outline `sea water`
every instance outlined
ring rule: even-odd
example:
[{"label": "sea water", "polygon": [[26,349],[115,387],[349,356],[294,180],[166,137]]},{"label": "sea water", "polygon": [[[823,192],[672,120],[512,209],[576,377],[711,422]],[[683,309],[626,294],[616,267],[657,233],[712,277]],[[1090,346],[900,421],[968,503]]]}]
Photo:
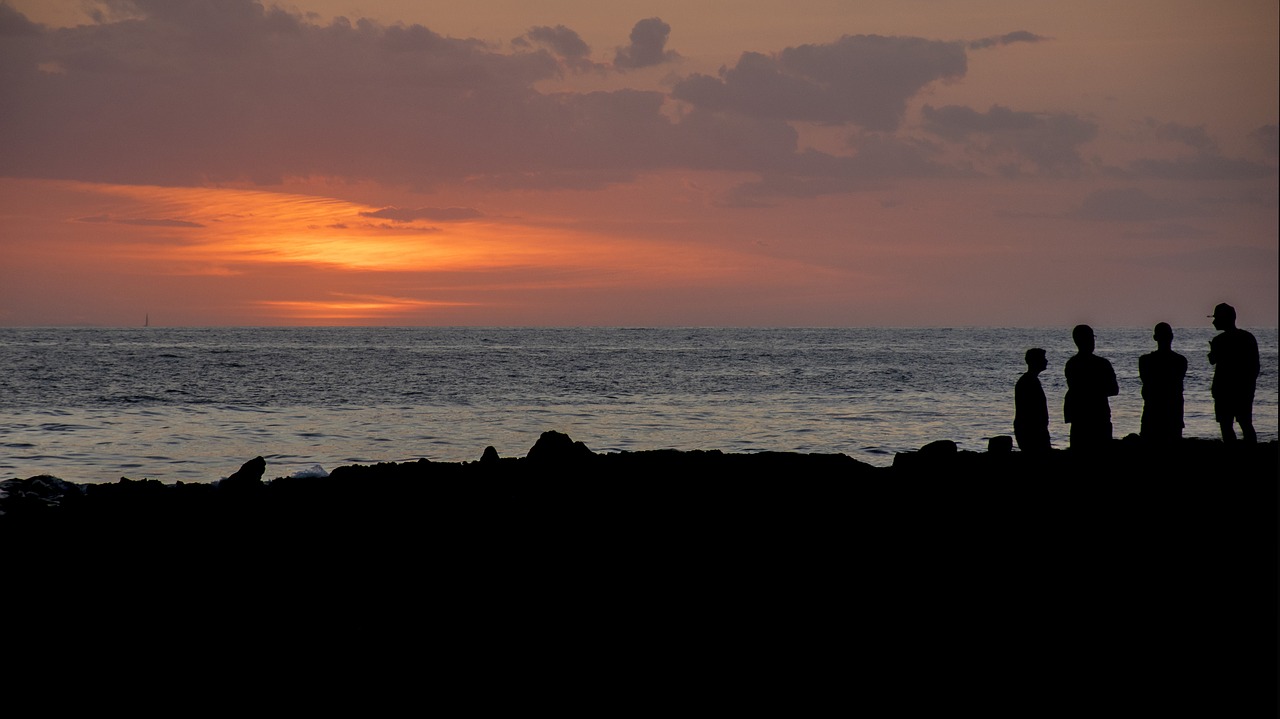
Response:
[{"label": "sea water", "polygon": [[[0,479],[50,474],[75,482],[111,482],[123,476],[171,481],[216,481],[256,455],[268,459],[268,478],[347,464],[413,460],[472,461],[490,444],[503,456],[524,456],[544,430],[561,430],[598,453],[658,449],[843,453],[874,465],[889,465],[894,454],[947,438],[966,450],[985,451],[988,437],[1012,433],[1013,393],[1027,347],[1046,348],[1050,367],[1040,376],[1049,402],[1053,446],[1065,447],[1069,427],[1061,423],[1064,363],[1074,351],[1068,328],[1035,329],[433,328],[0,328]],[[1137,357],[1154,349],[1149,328],[1097,329],[1097,353],[1113,362],[1122,392],[1111,400],[1115,437],[1138,431],[1142,406]],[[1206,345],[1216,331],[1207,327],[1175,330],[1174,349],[1187,357],[1185,436],[1216,437]],[[1277,436],[1277,337],[1275,329],[1251,329],[1260,343],[1263,367],[1255,402],[1255,425],[1264,441]]]}]

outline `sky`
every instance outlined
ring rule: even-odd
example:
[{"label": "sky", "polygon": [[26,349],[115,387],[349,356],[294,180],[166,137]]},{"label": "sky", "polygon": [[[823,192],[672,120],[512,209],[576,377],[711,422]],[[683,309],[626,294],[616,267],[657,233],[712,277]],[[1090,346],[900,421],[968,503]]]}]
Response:
[{"label": "sky", "polygon": [[1278,282],[1278,12],[1275,0],[1079,0],[1061,4],[1014,0],[539,0],[309,0],[276,4],[241,0],[0,0],[0,326],[449,325],[496,326],[1152,326],[1206,326],[1214,304],[1233,303],[1243,327],[1277,326]]}]

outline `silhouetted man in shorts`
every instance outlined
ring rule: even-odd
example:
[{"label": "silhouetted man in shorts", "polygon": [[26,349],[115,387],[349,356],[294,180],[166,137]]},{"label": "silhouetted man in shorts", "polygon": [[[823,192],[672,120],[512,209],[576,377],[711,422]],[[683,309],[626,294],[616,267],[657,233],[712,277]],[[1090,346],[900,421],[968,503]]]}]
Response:
[{"label": "silhouetted man in shorts", "polygon": [[1231,305],[1224,303],[1215,306],[1212,325],[1222,332],[1210,341],[1209,363],[1216,367],[1211,390],[1214,400],[1215,416],[1220,425],[1224,442],[1234,442],[1236,438],[1233,423],[1239,421],[1245,443],[1256,443],[1257,437],[1252,422],[1252,404],[1260,368],[1259,353],[1256,340],[1252,334],[1236,327],[1236,312]]},{"label": "silhouetted man in shorts", "polygon": [[1110,361],[1093,354],[1095,346],[1094,331],[1087,325],[1077,325],[1071,334],[1079,352],[1066,362],[1065,373],[1068,388],[1064,400],[1064,420],[1070,424],[1070,446],[1074,449],[1093,449],[1105,446],[1112,436],[1111,417],[1108,398],[1119,393],[1118,383]]},{"label": "silhouetted man in shorts", "polygon": [[1047,452],[1052,448],[1048,428],[1048,415],[1046,398],[1038,376],[1047,366],[1046,351],[1040,348],[1033,348],[1026,351],[1024,358],[1028,369],[1018,380],[1015,385],[1015,410],[1014,429],[1016,439],[1021,452]]},{"label": "silhouetted man in shorts", "polygon": [[1153,338],[1157,344],[1157,351],[1139,357],[1139,373],[1142,383],[1142,396],[1144,401],[1140,434],[1144,440],[1155,442],[1175,442],[1182,438],[1184,401],[1183,393],[1187,364],[1186,358],[1171,349],[1173,335],[1171,325],[1161,322],[1154,327]]}]

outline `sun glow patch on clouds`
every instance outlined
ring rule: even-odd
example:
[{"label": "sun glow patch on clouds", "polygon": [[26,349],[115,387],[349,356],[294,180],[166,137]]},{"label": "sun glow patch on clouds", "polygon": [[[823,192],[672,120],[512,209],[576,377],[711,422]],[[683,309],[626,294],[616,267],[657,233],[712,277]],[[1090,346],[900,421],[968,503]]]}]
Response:
[{"label": "sun glow patch on clouds", "polygon": [[206,263],[210,266],[284,264],[367,271],[488,271],[507,267],[574,266],[626,263],[644,264],[659,258],[663,253],[625,254],[589,235],[534,218],[495,220],[386,222],[379,217],[380,208],[329,198],[263,191],[221,188],[181,188],[70,183],[95,194],[123,198],[126,202],[104,214],[77,218],[81,222],[125,224],[172,239],[163,243],[138,241],[125,251],[138,258]]},{"label": "sun glow patch on clouds", "polygon": [[[581,315],[583,322],[606,323],[604,298],[623,297],[628,306],[651,306],[656,297],[721,296],[736,284],[808,286],[822,271],[790,258],[764,257],[745,242],[705,243],[707,227],[687,218],[666,218],[657,223],[586,222],[558,206],[555,193],[497,214],[464,211],[450,203],[435,203],[446,210],[411,209],[412,218],[387,219],[389,203],[372,204],[373,190],[360,202],[301,193],[235,188],[184,188],[0,179],[0,213],[14,229],[4,249],[14,269],[44,267],[44,283],[68,287],[95,298],[94,311],[78,321],[109,324],[130,321],[139,309],[163,309],[167,324],[201,323],[266,324],[420,323],[495,324],[539,322],[544,302]],[[12,313],[26,307],[26,299],[0,300]],[[635,202],[634,192],[614,200]]]},{"label": "sun glow patch on clouds", "polygon": [[475,303],[418,300],[412,298],[369,296],[348,296],[335,294],[335,299],[302,301],[262,300],[252,303],[264,310],[269,316],[292,321],[319,321],[374,320],[401,316],[420,310],[426,309],[468,306]]}]

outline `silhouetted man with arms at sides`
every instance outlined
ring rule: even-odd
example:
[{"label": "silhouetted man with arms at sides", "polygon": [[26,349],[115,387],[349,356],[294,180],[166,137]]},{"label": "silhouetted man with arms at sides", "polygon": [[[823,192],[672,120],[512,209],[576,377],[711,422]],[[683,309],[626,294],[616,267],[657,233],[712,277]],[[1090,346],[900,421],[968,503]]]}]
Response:
[{"label": "silhouetted man with arms at sides", "polygon": [[1079,352],[1070,358],[1065,365],[1065,374],[1068,388],[1064,399],[1064,414],[1066,423],[1071,424],[1070,435],[1070,446],[1074,449],[1090,449],[1104,447],[1112,435],[1111,417],[1108,398],[1119,393],[1118,383],[1110,361],[1093,354],[1095,346],[1095,334],[1089,325],[1077,325],[1071,333]]},{"label": "silhouetted man with arms at sides", "polygon": [[1015,386],[1015,412],[1014,427],[1016,440],[1021,451],[1038,453],[1047,452],[1051,449],[1050,437],[1048,429],[1048,415],[1046,397],[1037,375],[1048,367],[1045,349],[1033,348],[1026,351],[1025,360],[1028,369],[1019,379]]},{"label": "silhouetted man with arms at sides", "polygon": [[1187,364],[1186,358],[1171,349],[1173,335],[1171,325],[1161,322],[1154,327],[1153,338],[1157,344],[1157,351],[1139,357],[1139,373],[1142,383],[1142,396],[1144,401],[1140,434],[1143,439],[1154,442],[1175,442],[1182,438],[1184,398],[1183,393]]},{"label": "silhouetted man with arms at sides", "polygon": [[1217,421],[1220,425],[1224,442],[1234,442],[1236,438],[1232,422],[1239,421],[1245,443],[1256,443],[1257,437],[1252,422],[1252,405],[1260,364],[1257,342],[1252,334],[1236,327],[1236,311],[1231,305],[1224,303],[1215,306],[1212,325],[1222,332],[1210,341],[1209,363],[1216,367],[1211,387]]}]

